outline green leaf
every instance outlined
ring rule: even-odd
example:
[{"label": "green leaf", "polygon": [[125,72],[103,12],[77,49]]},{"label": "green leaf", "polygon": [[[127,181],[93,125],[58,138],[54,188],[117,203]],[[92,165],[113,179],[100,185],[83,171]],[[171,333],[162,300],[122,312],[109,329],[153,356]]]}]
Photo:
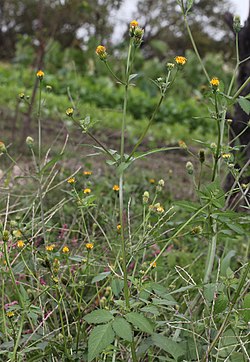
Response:
[{"label": "green leaf", "polygon": [[88,362],[90,362],[95,358],[103,351],[113,342],[115,335],[113,330],[111,326],[111,324],[106,324],[104,325],[96,326],[91,332],[88,341]]},{"label": "green leaf", "polygon": [[139,75],[137,74],[132,74],[129,76],[128,83],[129,83]]},{"label": "green leaf", "polygon": [[41,175],[49,168],[53,166],[58,161],[63,157],[63,153],[58,155],[52,159],[47,163],[45,165],[40,171],[38,174]]},{"label": "green leaf", "polygon": [[175,342],[171,339],[164,336],[160,334],[153,334],[152,337],[154,344],[163,350],[171,355],[177,361],[179,357],[184,355],[185,353],[183,346],[182,346],[176,342]]},{"label": "green leaf", "polygon": [[227,307],[228,303],[228,299],[226,295],[224,294],[220,294],[222,295],[219,295],[215,302],[214,309],[214,313],[217,314],[223,312]]},{"label": "green leaf", "polygon": [[230,266],[231,260],[235,255],[237,253],[233,250],[230,250],[227,254],[223,259],[221,263],[221,275],[223,276],[227,276],[227,271]]},{"label": "green leaf", "polygon": [[239,97],[238,102],[243,111],[248,115],[250,114],[250,101],[249,101],[243,97]]},{"label": "green leaf", "polygon": [[114,318],[112,314],[108,311],[99,309],[101,310],[96,310],[88,314],[83,318],[87,323],[92,324],[98,324],[105,323],[110,321]]},{"label": "green leaf", "polygon": [[146,306],[142,308],[141,307],[141,311],[145,312],[150,313],[157,316],[157,315],[161,314],[160,313],[157,307],[153,305],[149,305],[147,306]]},{"label": "green leaf", "polygon": [[153,326],[149,319],[146,318],[146,317],[139,313],[135,312],[131,312],[127,314],[126,313],[125,317],[128,321],[143,332],[145,332],[151,334],[153,333]]},{"label": "green leaf", "polygon": [[243,304],[242,307],[243,309],[242,314],[244,319],[248,324],[250,321],[250,293],[248,293],[244,298]]},{"label": "green leaf", "polygon": [[120,317],[116,317],[112,324],[113,329],[118,336],[127,341],[132,342],[133,338],[133,336],[132,329],[130,325],[124,318]]},{"label": "green leaf", "polygon": [[112,283],[111,281],[111,286],[113,294],[117,297],[118,297],[121,292],[123,288],[124,284],[122,280],[118,278],[113,278]]},{"label": "green leaf", "polygon": [[132,160],[131,158],[131,161],[135,161],[136,160],[147,156],[155,153],[166,151],[174,150],[178,150],[181,148],[179,147],[162,147],[164,148],[159,148],[151,150],[146,152],[140,153],[136,153],[136,154]]},{"label": "green leaf", "polygon": [[91,282],[92,284],[100,281],[105,279],[106,278],[110,275],[110,272],[103,272],[99,274],[93,278]]}]

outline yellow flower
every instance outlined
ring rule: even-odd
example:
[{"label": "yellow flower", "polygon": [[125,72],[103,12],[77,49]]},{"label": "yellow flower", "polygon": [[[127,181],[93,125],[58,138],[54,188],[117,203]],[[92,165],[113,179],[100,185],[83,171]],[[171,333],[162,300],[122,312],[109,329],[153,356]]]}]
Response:
[{"label": "yellow flower", "polygon": [[55,244],[50,244],[52,245],[48,245],[45,247],[47,251],[53,251],[55,247]]},{"label": "yellow flower", "polygon": [[154,184],[155,183],[155,179],[151,178],[149,179],[149,183]]},{"label": "yellow flower", "polygon": [[98,55],[101,60],[105,61],[107,58],[107,56],[106,47],[102,45],[98,45],[100,46],[97,46],[96,50],[96,54]]},{"label": "yellow flower", "polygon": [[68,247],[66,246],[64,246],[62,250],[62,252],[66,254],[67,253],[70,251]]},{"label": "yellow flower", "polygon": [[74,177],[70,178],[66,181],[70,184],[74,184],[76,181]]},{"label": "yellow flower", "polygon": [[72,117],[73,116],[74,110],[72,107],[68,107],[70,108],[67,108],[65,112],[67,116]]},{"label": "yellow flower", "polygon": [[184,66],[186,64],[187,60],[188,59],[183,56],[176,56],[175,58],[175,62],[179,65]]},{"label": "yellow flower", "polygon": [[38,79],[39,77],[39,80],[42,80],[44,76],[44,72],[41,70],[40,70],[38,71],[37,71],[36,75]]},{"label": "yellow flower", "polygon": [[164,212],[164,208],[162,206],[158,206],[156,209],[158,213],[163,213]]},{"label": "yellow flower", "polygon": [[84,194],[88,194],[91,193],[91,189],[89,188],[87,188],[83,190]]},{"label": "yellow flower", "polygon": [[20,99],[24,99],[25,95],[22,91],[21,93],[18,94],[20,95],[18,95]]},{"label": "yellow flower", "polygon": [[130,23],[130,27],[137,27],[138,26],[138,22],[136,20],[132,20]]},{"label": "yellow flower", "polygon": [[222,156],[223,159],[229,159],[231,156],[231,154],[229,153],[223,153]]},{"label": "yellow flower", "polygon": [[6,314],[8,318],[11,318],[16,314],[12,311],[7,312]]},{"label": "yellow flower", "polygon": [[23,248],[25,245],[24,241],[22,240],[18,240],[17,245],[18,248]]},{"label": "yellow flower", "polygon": [[157,265],[155,261],[151,263],[150,264],[151,267],[156,268]]},{"label": "yellow flower", "polygon": [[92,175],[92,171],[83,171],[83,175],[87,176]]},{"label": "yellow flower", "polygon": [[121,229],[121,225],[119,223],[117,226],[117,230],[119,233]]},{"label": "yellow flower", "polygon": [[220,82],[218,78],[217,77],[213,77],[210,81],[211,86],[215,88],[217,88],[218,87]]},{"label": "yellow flower", "polygon": [[87,249],[89,250],[93,249],[94,245],[93,243],[87,243],[86,246]]},{"label": "yellow flower", "polygon": [[113,187],[113,190],[117,192],[117,190],[118,192],[120,188],[119,187],[116,183]]}]

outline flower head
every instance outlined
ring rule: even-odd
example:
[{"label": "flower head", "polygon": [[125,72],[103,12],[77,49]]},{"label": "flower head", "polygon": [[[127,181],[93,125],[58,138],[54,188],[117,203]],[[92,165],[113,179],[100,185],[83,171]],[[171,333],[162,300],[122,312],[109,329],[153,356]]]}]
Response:
[{"label": "flower head", "polygon": [[220,83],[219,79],[217,77],[213,77],[210,81],[210,84],[214,90],[218,90],[217,89]]},{"label": "flower head", "polygon": [[155,179],[151,178],[149,179],[149,183],[154,184],[155,183]]},{"label": "flower head", "polygon": [[88,194],[91,193],[91,189],[89,188],[85,188],[83,191],[84,194]]},{"label": "flower head", "polygon": [[25,94],[22,92],[18,94],[18,95],[21,100],[25,98]]},{"label": "flower head", "polygon": [[117,231],[120,232],[121,230],[121,225],[119,223],[117,226]]},{"label": "flower head", "polygon": [[132,20],[130,23],[130,27],[138,27],[139,23],[135,20]]},{"label": "flower head", "polygon": [[157,265],[155,261],[151,263],[150,264],[151,267],[156,268]]},{"label": "flower head", "polygon": [[12,311],[8,311],[6,314],[8,318],[11,318],[16,314]]},{"label": "flower head", "polygon": [[29,135],[26,139],[26,143],[28,147],[32,148],[34,144],[34,139],[31,137]]},{"label": "flower head", "polygon": [[18,240],[17,243],[17,247],[21,249],[22,248],[26,245],[25,244],[23,240]]},{"label": "flower head", "polygon": [[175,65],[174,63],[167,63],[166,66],[168,71],[170,71],[174,69]]},{"label": "flower head", "polygon": [[106,47],[102,45],[98,45],[100,46],[97,46],[96,50],[96,54],[99,56],[100,60],[105,61],[107,60],[107,56]]},{"label": "flower head", "polygon": [[164,209],[161,205],[157,207],[156,210],[158,213],[163,213],[164,211]]},{"label": "flower head", "polygon": [[70,108],[67,108],[65,112],[68,117],[72,117],[74,112],[74,109],[72,107],[68,107]]},{"label": "flower head", "polygon": [[69,253],[70,250],[69,250],[68,246],[64,246],[62,250],[62,252],[66,254]]},{"label": "flower head", "polygon": [[42,70],[38,70],[36,74],[37,78],[41,81],[43,78],[45,74],[44,73]]},{"label": "flower head", "polygon": [[67,181],[69,184],[74,184],[76,181],[74,177],[69,178]]},{"label": "flower head", "polygon": [[187,148],[187,146],[185,142],[181,140],[179,142],[178,140],[179,147],[186,150]]},{"label": "flower head", "polygon": [[113,190],[117,192],[118,192],[120,188],[119,187],[116,183],[113,187]]},{"label": "flower head", "polygon": [[87,243],[86,246],[87,249],[89,250],[93,249],[94,245],[93,243]]},{"label": "flower head", "polygon": [[176,61],[177,65],[184,66],[186,64],[187,60],[188,59],[183,56],[176,56],[175,59],[175,63]]},{"label": "flower head", "polygon": [[45,247],[46,251],[53,251],[55,247],[55,244],[50,244],[52,245],[48,245]]},{"label": "flower head", "polygon": [[88,176],[92,175],[92,171],[83,171],[83,175]]}]

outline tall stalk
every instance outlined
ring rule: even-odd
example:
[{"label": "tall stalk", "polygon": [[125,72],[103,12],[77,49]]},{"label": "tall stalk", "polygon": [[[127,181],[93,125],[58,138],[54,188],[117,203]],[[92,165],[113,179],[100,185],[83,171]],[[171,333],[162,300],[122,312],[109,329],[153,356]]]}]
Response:
[{"label": "tall stalk", "polygon": [[[119,210],[121,230],[121,246],[122,264],[124,283],[124,293],[126,310],[130,312],[130,304],[129,297],[130,299],[128,282],[127,261],[127,255],[124,230],[125,226],[124,213],[124,190],[123,186],[124,180],[124,172],[122,168],[120,172],[119,183]],[[121,132],[120,149],[120,157],[121,163],[124,162],[125,136],[126,119],[127,111],[128,94],[129,78],[129,71],[132,65],[131,62],[132,40],[130,40],[127,59],[125,79],[125,87],[124,96],[123,111]],[[134,340],[131,343],[131,348],[132,358],[133,362],[137,362],[137,358],[136,356]]]}]

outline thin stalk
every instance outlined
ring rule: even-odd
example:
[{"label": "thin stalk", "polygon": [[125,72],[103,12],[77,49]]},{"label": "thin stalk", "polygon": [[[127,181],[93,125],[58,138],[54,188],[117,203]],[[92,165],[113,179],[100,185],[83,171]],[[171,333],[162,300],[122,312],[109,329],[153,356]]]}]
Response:
[{"label": "thin stalk", "polygon": [[241,86],[232,98],[232,101],[235,101],[236,99],[241,93],[244,89],[250,82],[250,75],[246,80]]},{"label": "thin stalk", "polygon": [[232,78],[228,89],[227,95],[230,96],[232,89],[236,76],[239,65],[240,64],[239,59],[239,42],[238,33],[236,33],[235,41],[236,53],[236,64]]},{"label": "thin stalk", "polygon": [[104,62],[108,70],[111,74],[117,81],[117,82],[121,84],[126,85],[126,83],[125,83],[117,77],[110,67],[107,61]]},{"label": "thin stalk", "polygon": [[184,20],[187,31],[188,31],[189,37],[191,41],[193,48],[201,66],[204,73],[208,81],[209,82],[210,82],[210,78],[208,74],[201,58],[199,52],[197,48],[191,31],[188,23],[186,15],[184,13]]},{"label": "thin stalk", "polygon": [[140,137],[133,149],[128,158],[127,161],[128,162],[132,157],[136,151],[138,147],[139,147],[146,135],[151,125],[154,120],[155,116],[157,113],[159,109],[164,98],[164,95],[161,95],[161,97],[150,119],[147,126],[146,127]]},{"label": "thin stalk", "polygon": [[218,139],[216,152],[215,156],[215,160],[213,169],[212,182],[214,181],[217,173],[217,169],[218,161],[220,157],[221,141],[221,136],[220,119],[218,107],[217,97],[217,93],[215,91],[214,95],[215,101],[215,106],[216,116],[218,131]]},{"label": "thin stalk", "polygon": [[38,119],[38,155],[39,165],[39,169],[40,171],[41,163],[41,144],[42,140],[41,123],[41,104],[42,86],[42,82],[40,79],[39,84],[39,94],[38,107],[38,111],[37,115]]},{"label": "thin stalk", "polygon": [[[127,261],[126,263],[127,256],[125,240],[124,229],[124,214],[123,216],[124,208],[123,192],[124,194],[123,186],[124,172],[125,171],[121,170],[119,181],[119,208],[121,231],[121,244],[122,264],[124,283],[124,291],[125,303],[127,311],[130,311],[129,291],[128,280]],[[132,41],[130,41],[127,59],[126,72],[126,82],[124,95],[123,112],[121,133],[120,154],[120,158],[122,163],[124,160],[125,133],[126,117],[127,112],[128,90],[129,70],[131,65],[130,56],[131,58]],[[131,343],[131,350],[132,358],[133,362],[137,362],[137,358],[136,356],[134,340]]]}]

